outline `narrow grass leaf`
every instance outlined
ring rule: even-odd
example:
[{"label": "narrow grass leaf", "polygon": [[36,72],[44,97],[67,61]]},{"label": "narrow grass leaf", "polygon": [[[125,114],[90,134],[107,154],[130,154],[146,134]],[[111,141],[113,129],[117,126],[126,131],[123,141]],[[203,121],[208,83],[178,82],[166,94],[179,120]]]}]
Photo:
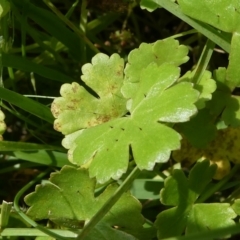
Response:
[{"label": "narrow grass leaf", "polygon": [[7,67],[11,67],[20,70],[27,72],[33,72],[38,74],[49,79],[65,83],[68,82],[72,82],[75,80],[61,72],[47,67],[33,62],[26,58],[21,57],[19,56],[2,53],[2,62],[3,66]]},{"label": "narrow grass leaf", "polygon": [[25,97],[20,94],[4,88],[0,88],[0,98],[24,110],[48,122],[52,124],[53,122],[53,117],[49,108],[44,105],[32,100]]}]

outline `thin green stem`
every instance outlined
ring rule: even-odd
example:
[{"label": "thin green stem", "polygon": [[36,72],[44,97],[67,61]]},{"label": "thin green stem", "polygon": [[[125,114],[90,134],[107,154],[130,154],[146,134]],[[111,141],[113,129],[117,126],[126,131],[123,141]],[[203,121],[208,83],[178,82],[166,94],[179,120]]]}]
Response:
[{"label": "thin green stem", "polygon": [[72,5],[71,7],[66,14],[65,17],[69,19],[73,12],[77,6],[79,2],[79,0],[76,0]]},{"label": "thin green stem", "polygon": [[129,175],[119,187],[113,195],[93,217],[85,226],[82,231],[79,235],[77,239],[84,239],[95,226],[109,211],[116,202],[117,202],[124,192],[126,192],[130,187],[133,181],[138,175],[140,172],[141,171],[137,168],[139,167],[135,167],[131,173]]},{"label": "thin green stem", "polygon": [[206,44],[205,45],[199,60],[197,64],[197,66],[194,71],[194,75],[192,79],[192,82],[197,84],[198,83],[199,83],[208,65],[212,55],[215,45],[215,43],[208,39]]},{"label": "thin green stem", "polygon": [[27,24],[27,17],[25,16],[21,17],[23,18],[21,24],[21,45],[22,53],[22,57],[26,57],[26,27],[25,27]]},{"label": "thin green stem", "polygon": [[[30,237],[46,237],[50,236],[48,234],[41,231],[41,230],[30,228],[6,228],[1,232],[1,236],[12,237],[16,236],[19,237],[25,236]],[[76,238],[79,231],[75,231],[56,229],[48,229],[57,236],[61,235],[60,236],[64,237],[64,239]],[[7,239],[9,239],[8,237]]]},{"label": "thin green stem", "polygon": [[11,67],[6,68],[8,69],[8,71],[9,79],[10,79],[13,90],[16,91],[15,80],[15,76],[13,70],[13,68]]},{"label": "thin green stem", "polygon": [[210,197],[217,191],[225,185],[236,173],[240,167],[240,165],[238,164],[234,166],[229,174],[216,184],[214,185],[205,192],[197,199],[196,203],[202,203],[204,202]]},{"label": "thin green stem", "polygon": [[184,36],[192,34],[197,33],[197,30],[193,29],[191,29],[191,30],[183,32],[182,32],[178,34],[173,35],[167,38],[164,39],[168,39],[173,38],[176,39],[174,38],[179,38]]}]

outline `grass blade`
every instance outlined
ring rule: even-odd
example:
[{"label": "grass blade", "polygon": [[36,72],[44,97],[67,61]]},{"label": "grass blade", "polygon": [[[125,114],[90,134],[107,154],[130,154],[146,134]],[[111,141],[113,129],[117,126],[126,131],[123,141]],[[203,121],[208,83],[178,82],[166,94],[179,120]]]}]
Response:
[{"label": "grass blade", "polygon": [[20,94],[14,92],[7,89],[3,88],[0,87],[0,98],[24,110],[48,122],[52,124],[53,124],[54,119],[51,112],[49,108],[44,105],[32,100],[25,97]]},{"label": "grass blade", "polygon": [[67,82],[71,82],[75,81],[71,77],[53,69],[44,66],[33,62],[29,60],[26,58],[14,55],[6,54],[7,53],[2,53],[2,62],[3,66],[7,67],[11,67],[17,69],[27,72],[33,72],[38,74],[49,79],[65,83]]},{"label": "grass blade", "polygon": [[231,38],[229,34],[224,34],[219,32],[214,28],[209,25],[203,23],[199,21],[193,19],[183,14],[179,6],[176,4],[168,0],[155,0],[153,1],[168,11],[190,25],[191,26],[196,29],[201,33],[218,45],[227,52],[229,53],[230,51],[230,44]]}]

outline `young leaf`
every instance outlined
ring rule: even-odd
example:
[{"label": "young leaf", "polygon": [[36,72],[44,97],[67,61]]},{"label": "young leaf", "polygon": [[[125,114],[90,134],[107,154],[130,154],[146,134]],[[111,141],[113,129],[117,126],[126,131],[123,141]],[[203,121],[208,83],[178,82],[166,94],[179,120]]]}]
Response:
[{"label": "young leaf", "polygon": [[175,207],[163,211],[158,215],[155,224],[158,230],[158,239],[159,239],[182,235],[185,231],[186,234],[195,233],[235,225],[233,220],[236,216],[236,215],[228,203],[210,203],[206,204],[202,203],[198,204],[194,204],[194,203],[210,181],[216,169],[214,165],[210,166],[208,161],[204,161],[197,163],[191,171],[188,180],[184,175],[183,171],[178,169],[174,170],[173,174],[165,180],[165,188],[161,190],[160,197],[161,202],[166,205]]},{"label": "young leaf", "polygon": [[89,167],[90,177],[96,176],[97,180],[102,183],[107,181],[111,178],[115,179],[119,179],[123,173],[127,170],[129,158],[129,148],[131,147],[134,159],[137,165],[140,169],[152,170],[156,162],[166,162],[169,158],[171,150],[179,148],[180,135],[172,129],[161,122],[171,122],[171,123],[188,121],[191,116],[196,113],[196,108],[194,104],[198,97],[198,92],[192,88],[192,84],[184,82],[173,85],[176,81],[179,75],[179,69],[171,64],[164,64],[159,67],[155,64],[151,64],[143,70],[140,79],[138,90],[133,98],[129,100],[128,107],[131,116],[115,119],[92,128],[82,130],[66,136],[63,142],[63,146],[69,149],[69,159],[72,163]]},{"label": "young leaf", "polygon": [[[229,65],[227,71],[227,79],[231,84],[232,88],[240,85],[240,78],[239,80],[240,71],[238,65],[239,65],[240,51],[240,17],[239,13],[240,9],[239,1],[237,0],[226,1],[224,0],[215,1],[201,0],[196,1],[188,0],[177,0],[183,12],[187,15],[191,17],[209,24],[223,31],[233,33],[232,37],[230,54],[229,59]],[[198,10],[201,9],[201,11]]]},{"label": "young leaf", "polygon": [[[25,197],[25,201],[30,207],[26,213],[33,219],[36,220],[48,219],[61,226],[73,229],[79,229],[83,227],[86,222],[90,220],[103,205],[113,194],[117,188],[117,184],[108,186],[102,194],[97,197],[94,196],[96,181],[89,178],[87,170],[73,168],[75,167],[65,166],[59,172],[51,174],[49,182],[37,186],[35,192],[31,193]],[[143,230],[142,224],[143,226],[144,219],[141,214],[141,204],[129,193],[124,193],[118,201],[93,230],[90,234],[87,239],[96,239],[103,240],[113,236],[115,240],[130,239],[136,239],[132,236],[138,237]]]},{"label": "young leaf", "polygon": [[138,88],[139,83],[141,74],[142,74],[142,70],[146,68],[150,63],[155,63],[159,66],[165,63],[170,63],[176,66],[178,66],[188,61],[188,55],[187,57],[188,50],[186,46],[180,45],[178,41],[173,39],[165,39],[163,40],[159,40],[152,44],[142,43],[138,49],[131,51],[128,57],[128,62],[124,71],[125,73],[124,85],[122,89],[123,95],[127,98],[132,98],[136,92]]},{"label": "young leaf", "polygon": [[124,99],[120,91],[123,81],[123,76],[124,60],[114,53],[110,58],[106,54],[99,53],[92,60],[92,64],[85,64],[82,68],[83,75],[81,77],[84,82],[94,91],[98,94],[99,98],[95,97],[84,88],[77,83],[67,84],[62,85],[60,93],[61,93],[62,97],[56,98],[53,102],[51,110],[55,118],[57,118],[54,123],[55,130],[59,131],[66,135],[81,129],[91,127],[108,121],[115,118],[120,117],[126,113],[126,99]]}]

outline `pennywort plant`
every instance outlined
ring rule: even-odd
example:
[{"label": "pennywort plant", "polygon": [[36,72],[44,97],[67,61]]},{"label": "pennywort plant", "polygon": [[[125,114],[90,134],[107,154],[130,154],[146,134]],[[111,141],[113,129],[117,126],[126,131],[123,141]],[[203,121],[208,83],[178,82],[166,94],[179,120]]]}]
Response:
[{"label": "pennywort plant", "polygon": [[[2,67],[8,67],[10,73],[14,67],[23,72],[33,72],[45,78],[60,82],[60,97],[55,97],[51,104],[51,109],[45,105],[6,88],[0,87],[0,96],[3,100],[24,110],[45,122],[43,128],[52,124],[56,132],[60,132],[63,136],[62,145],[67,151],[67,155],[61,146],[28,142],[24,143],[1,141],[0,146],[3,151],[16,158],[26,160],[38,168],[40,164],[60,168],[43,170],[34,180],[30,181],[17,193],[13,205],[4,201],[1,206],[1,216],[0,235],[2,239],[16,235],[60,239],[80,239],[97,240],[112,239],[116,240],[149,239],[205,239],[228,238],[240,232],[237,218],[240,213],[239,190],[239,181],[236,177],[239,163],[240,122],[239,99],[236,89],[239,85],[239,38],[238,21],[240,6],[238,1],[197,1],[141,0],[140,7],[151,11],[163,7],[193,27],[195,31],[183,32],[182,36],[197,32],[206,36],[206,43],[196,65],[187,71],[183,71],[183,66],[189,59],[188,46],[180,43],[175,36],[149,43],[142,43],[130,52],[125,60],[119,53],[107,54],[99,51],[93,43],[98,38],[92,33],[106,26],[106,19],[113,21],[115,16],[108,15],[104,21],[86,23],[87,2],[82,0],[82,11],[81,28],[77,28],[69,19],[78,2],[74,4],[65,16],[49,1],[43,1],[50,10],[29,1],[20,2],[13,0],[4,2],[1,6],[3,10],[2,19],[11,8],[22,27],[23,41],[22,57],[10,53],[2,48]],[[59,63],[54,68],[37,64],[36,59],[32,61],[26,57],[25,37],[26,30],[45,52],[43,58],[49,63],[52,57]],[[216,43],[225,51],[229,53],[229,63],[227,68],[207,69]],[[75,75],[68,74],[68,65],[63,71],[59,71],[65,62],[61,55],[67,51],[78,62],[82,64],[79,82],[74,79]],[[0,121],[0,135],[6,130],[4,110],[17,114],[1,102]],[[138,3],[117,0],[114,6],[114,10],[129,8],[129,12]],[[28,23],[28,18],[43,28],[50,36],[39,36]],[[146,200],[153,205],[156,212],[153,220],[143,207]],[[8,226],[17,213],[22,220],[13,229]],[[23,196],[27,209],[21,209],[18,202]],[[100,1],[98,8],[104,8],[109,1]],[[52,171],[48,181],[42,178]],[[35,190],[27,194],[26,191],[36,185]],[[86,63],[88,53],[92,56],[91,61]],[[27,124],[36,125],[31,118]],[[82,54],[74,49],[81,49]],[[221,193],[219,198],[216,192]]]}]

